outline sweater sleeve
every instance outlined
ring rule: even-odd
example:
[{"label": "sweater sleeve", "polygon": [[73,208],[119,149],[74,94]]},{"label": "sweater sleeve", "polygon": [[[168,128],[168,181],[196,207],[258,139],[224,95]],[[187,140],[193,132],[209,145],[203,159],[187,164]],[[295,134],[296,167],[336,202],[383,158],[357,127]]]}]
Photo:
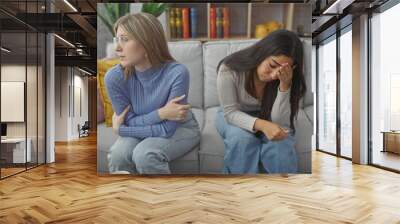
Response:
[{"label": "sweater sleeve", "polygon": [[249,131],[254,133],[255,132],[254,128],[254,124],[257,118],[250,115],[240,110],[240,106],[238,97],[237,88],[233,76],[233,72],[224,66],[221,66],[220,70],[217,77],[217,87],[220,104],[223,106],[224,117],[227,122],[231,124]]},{"label": "sweater sleeve", "polygon": [[[105,82],[106,88],[112,104],[113,108],[117,115],[121,114],[126,107],[131,105],[129,98],[129,94],[127,90],[124,86],[126,81],[123,76],[123,74],[118,74],[122,71],[118,71],[116,67],[107,72],[105,78]],[[125,118],[125,122],[124,123],[128,126],[142,126],[156,124],[161,122],[157,109],[149,113],[141,115],[138,115],[133,112],[133,108],[131,108],[127,114]]]},{"label": "sweater sleeve", "polygon": [[[163,137],[168,138],[172,136],[175,132],[179,124],[177,121],[172,121],[166,120],[156,124],[144,126],[131,126],[121,125],[119,131],[119,136],[126,136],[143,138],[150,137]],[[189,88],[189,73],[187,69],[183,65],[179,65],[174,68],[166,75],[170,75],[173,77],[175,77],[171,87],[167,102],[174,98],[185,94],[187,96],[180,102],[183,104],[187,103],[187,99]]]},{"label": "sweater sleeve", "polygon": [[277,91],[277,96],[274,102],[271,112],[271,121],[280,125],[287,128],[290,128],[290,93],[291,89],[288,90],[284,92],[279,90],[279,87]]}]

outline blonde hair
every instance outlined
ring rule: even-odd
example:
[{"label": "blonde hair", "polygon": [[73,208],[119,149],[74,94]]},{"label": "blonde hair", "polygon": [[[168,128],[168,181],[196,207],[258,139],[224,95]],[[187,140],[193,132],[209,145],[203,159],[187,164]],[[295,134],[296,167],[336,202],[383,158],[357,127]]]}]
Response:
[{"label": "blonde hair", "polygon": [[[168,48],[166,37],[161,24],[156,17],[150,14],[146,13],[138,13],[134,14],[128,14],[119,18],[114,25],[114,31],[116,35],[118,27],[123,28],[125,32],[127,32],[130,37],[132,37],[142,45],[145,49],[148,58],[152,66],[158,66],[166,62],[175,61],[175,60],[171,55]],[[127,79],[134,70],[134,66],[124,68],[124,74]]]}]

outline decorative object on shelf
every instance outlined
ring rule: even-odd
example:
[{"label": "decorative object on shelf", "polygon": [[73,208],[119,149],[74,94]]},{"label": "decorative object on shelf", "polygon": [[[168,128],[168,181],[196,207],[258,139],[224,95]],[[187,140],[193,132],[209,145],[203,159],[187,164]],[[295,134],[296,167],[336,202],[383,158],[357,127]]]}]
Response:
[{"label": "decorative object on shelf", "polygon": [[267,33],[267,29],[264,24],[258,24],[257,26],[256,24],[255,33],[255,38],[260,39],[261,39],[266,36],[267,36],[268,32]]},{"label": "decorative object on shelf", "polygon": [[255,38],[260,38],[260,39],[266,36],[270,33],[276,30],[283,28],[283,24],[280,23],[276,21],[268,21],[263,24],[260,24],[256,25],[254,37],[255,35]]},{"label": "decorative object on shelf", "polygon": [[210,7],[210,38],[216,38],[216,9],[212,7],[211,9]]},{"label": "decorative object on shelf", "polygon": [[267,21],[265,24],[265,26],[267,30],[268,34],[276,30],[281,29],[283,28],[283,24],[276,21]]},{"label": "decorative object on shelf", "polygon": [[198,18],[197,20],[198,14],[198,10],[196,8],[192,7],[191,9],[190,7],[190,24],[191,36],[192,38],[196,38],[197,36],[197,30]]},{"label": "decorative object on shelf", "polygon": [[230,24],[229,13],[229,9],[226,7],[224,7],[223,10],[223,37],[225,38],[229,38],[229,28]]}]

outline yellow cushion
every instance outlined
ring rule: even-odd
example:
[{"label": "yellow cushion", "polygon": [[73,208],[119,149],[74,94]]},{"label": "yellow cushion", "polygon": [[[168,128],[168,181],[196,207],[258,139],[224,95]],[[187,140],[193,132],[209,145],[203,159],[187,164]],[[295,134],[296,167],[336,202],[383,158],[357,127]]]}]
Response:
[{"label": "yellow cushion", "polygon": [[108,70],[109,69],[114,66],[114,65],[119,64],[119,59],[105,59],[101,60],[97,60],[97,72],[98,88],[100,92],[100,95],[103,101],[104,108],[105,122],[107,127],[111,127],[112,125],[112,117],[114,112],[112,106],[111,102],[108,96],[105,85],[104,80],[105,75]]}]

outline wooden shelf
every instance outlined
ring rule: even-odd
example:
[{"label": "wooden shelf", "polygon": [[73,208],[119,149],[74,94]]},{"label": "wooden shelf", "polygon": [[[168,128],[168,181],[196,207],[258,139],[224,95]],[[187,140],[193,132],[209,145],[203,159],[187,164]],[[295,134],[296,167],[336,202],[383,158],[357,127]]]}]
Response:
[{"label": "wooden shelf", "polygon": [[[246,39],[254,38],[254,32],[257,24],[263,24],[269,21],[275,21],[282,24],[283,28],[291,30],[297,33],[301,37],[311,37],[311,4],[293,3],[213,3],[170,3],[169,8],[197,8],[198,14],[198,38],[171,38],[169,23],[169,14],[167,11],[167,36],[169,41],[195,40],[204,41]],[[229,7],[230,27],[230,38],[210,38],[210,7]]]},{"label": "wooden shelf", "polygon": [[188,41],[192,40],[204,42],[210,41],[227,40],[237,40],[250,39],[246,36],[233,36],[235,37],[223,38],[210,38],[206,37],[192,38],[172,38],[168,40],[170,41]]}]

